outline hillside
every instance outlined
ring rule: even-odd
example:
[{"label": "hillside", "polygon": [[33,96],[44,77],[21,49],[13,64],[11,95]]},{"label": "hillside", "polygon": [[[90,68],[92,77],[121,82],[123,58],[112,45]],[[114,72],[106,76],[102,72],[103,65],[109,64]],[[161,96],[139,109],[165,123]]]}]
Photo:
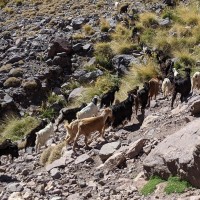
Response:
[{"label": "hillside", "polygon": [[[156,0],[148,1],[120,1],[117,8],[114,1],[91,0],[43,0],[0,0],[0,121],[0,142],[7,138],[19,143],[20,151],[20,157],[14,159],[14,163],[9,163],[1,158],[0,175],[0,199],[49,199],[53,200],[66,199],[146,199],[182,199],[199,199],[200,193],[197,177],[193,180],[190,176],[198,177],[198,157],[191,158],[189,153],[198,154],[198,142],[199,104],[199,91],[195,89],[188,98],[188,102],[180,103],[178,95],[174,104],[174,109],[170,109],[171,97],[164,99],[161,90],[156,100],[152,100],[150,108],[145,109],[145,115],[139,111],[138,117],[133,111],[131,120],[126,124],[115,129],[109,127],[106,131],[106,141],[98,137],[90,143],[90,149],[85,149],[82,137],[76,155],[72,150],[72,145],[67,146],[63,143],[66,133],[63,122],[57,128],[54,122],[55,136],[48,139],[47,148],[43,146],[38,154],[30,147],[25,153],[23,147],[23,140],[30,131],[38,125],[42,118],[55,119],[60,116],[60,109],[79,106],[83,103],[89,103],[96,94],[100,97],[116,84],[119,88],[115,98],[122,102],[127,96],[127,92],[131,90],[137,85],[142,88],[144,82],[158,76],[164,78],[168,60],[172,61],[180,76],[184,76],[184,68],[188,67],[192,69],[191,76],[200,68],[200,16],[198,0],[184,1],[176,1],[176,5],[167,5],[170,1],[161,2]],[[188,127],[188,134],[195,135],[196,140],[191,140],[190,150],[185,147],[189,162],[179,162],[185,155],[177,153],[178,158],[172,155],[175,160],[171,161],[167,160],[165,153],[157,155],[155,152],[171,138]],[[179,176],[186,181],[186,190],[183,189],[182,194],[172,193],[166,193],[165,188],[169,175]],[[142,189],[147,182],[151,175],[157,175],[162,179],[156,190],[149,194],[145,194]],[[178,152],[182,146],[181,139],[179,144],[172,146],[172,152]],[[119,10],[127,3],[129,4],[127,13]],[[198,127],[196,131],[189,127],[192,122]],[[160,167],[159,159],[165,160],[164,164]],[[190,175],[190,166],[195,173]],[[171,156],[170,147],[166,151]],[[152,165],[154,158],[157,166]],[[165,63],[159,61],[165,57]]]}]

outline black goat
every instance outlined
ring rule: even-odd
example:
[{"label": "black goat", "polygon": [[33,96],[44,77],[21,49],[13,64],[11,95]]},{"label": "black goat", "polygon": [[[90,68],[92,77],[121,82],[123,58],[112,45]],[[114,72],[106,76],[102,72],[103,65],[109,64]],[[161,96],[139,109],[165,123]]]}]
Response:
[{"label": "black goat", "polygon": [[69,121],[67,122],[70,123],[75,119],[76,119],[76,113],[83,109],[83,108],[87,106],[87,104],[85,103],[81,103],[83,104],[79,107],[72,108],[68,109],[69,108],[64,108],[60,111],[60,115],[58,117],[56,121],[56,127],[65,120]]},{"label": "black goat", "polygon": [[120,14],[125,13],[129,12],[128,11],[129,4],[127,4],[123,6],[120,8]]},{"label": "black goat", "polygon": [[31,130],[30,133],[27,134],[25,138],[25,153],[27,148],[28,147],[34,147],[35,145],[36,136],[36,132],[37,132],[44,128],[48,123],[46,119],[43,119],[38,126]]},{"label": "black goat", "polygon": [[132,112],[132,107],[134,104],[134,100],[135,98],[133,94],[129,94],[127,99],[123,101],[116,105],[112,106],[113,119],[112,124],[111,122],[113,128],[117,127],[118,126],[123,123],[124,120],[129,120],[129,121],[131,120]]},{"label": "black goat", "polygon": [[185,97],[186,98],[189,94],[191,90],[191,80],[190,76],[191,70],[190,68],[185,68],[185,78],[180,78],[177,80],[175,80],[174,85],[173,93],[172,97],[171,108],[173,108],[173,105],[174,101],[176,98],[177,93],[180,93],[181,95],[180,99],[182,103]]},{"label": "black goat", "polygon": [[112,105],[114,101],[115,97],[115,92],[119,91],[119,87],[118,86],[114,86],[113,88],[106,93],[104,94],[103,95],[101,99],[100,108],[104,107],[102,106],[108,107]]},{"label": "black goat", "polygon": [[0,156],[5,155],[11,155],[12,159],[13,162],[14,157],[18,158],[19,156],[19,150],[17,144],[13,143],[12,142],[10,139],[6,139],[6,141],[5,139],[1,145],[0,143]]},{"label": "black goat", "polygon": [[135,107],[136,115],[137,117],[138,108],[139,110],[139,105],[141,105],[141,112],[144,113],[144,111],[147,105],[149,96],[149,88],[150,90],[149,83],[147,82],[145,82],[143,86],[143,88],[138,91],[137,96],[135,102]]}]

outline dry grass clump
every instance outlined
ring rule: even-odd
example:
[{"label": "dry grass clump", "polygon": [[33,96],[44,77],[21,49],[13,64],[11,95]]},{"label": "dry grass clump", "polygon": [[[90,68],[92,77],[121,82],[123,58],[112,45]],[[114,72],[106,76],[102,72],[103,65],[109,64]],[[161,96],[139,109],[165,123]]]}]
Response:
[{"label": "dry grass clump", "polygon": [[40,157],[40,162],[39,160],[40,165],[45,166],[48,161],[48,159],[53,149],[53,146],[51,146],[49,147],[43,151]]},{"label": "dry grass clump", "polygon": [[12,65],[10,64],[5,64],[7,65],[3,65],[0,69],[0,73],[7,73],[12,69]]},{"label": "dry grass clump", "polygon": [[75,40],[84,39],[85,37],[85,35],[81,33],[77,33],[73,34],[72,38]]},{"label": "dry grass clump", "polygon": [[21,80],[15,77],[10,77],[4,82],[4,86],[7,87],[16,87],[20,86],[21,82]]},{"label": "dry grass clump", "polygon": [[138,81],[143,83],[145,81],[149,80],[153,77],[155,77],[159,74],[159,70],[158,65],[153,62],[154,61],[149,60],[147,63],[140,66],[135,66],[136,76],[136,78]]},{"label": "dry grass clump", "polygon": [[65,145],[65,142],[62,142],[58,144],[57,145],[48,147],[48,148],[43,151],[40,157],[40,164],[43,166],[47,165],[45,164],[50,164],[54,161],[60,158],[61,157],[61,153],[62,149]]},{"label": "dry grass clump", "polygon": [[116,41],[111,42],[111,46],[112,50],[115,55],[122,54],[127,54],[132,53],[130,52],[134,49],[137,49],[137,46],[133,44],[132,43],[125,40],[120,42]]},{"label": "dry grass clump", "polygon": [[96,43],[95,48],[95,52],[96,62],[101,66],[106,69],[111,69],[112,65],[111,60],[114,55],[112,50],[111,45],[110,43],[102,42],[98,42],[100,43]]},{"label": "dry grass clump", "polygon": [[102,18],[100,20],[100,30],[103,32],[108,32],[109,28],[110,30],[110,25],[108,21],[106,19]]},{"label": "dry grass clump", "polygon": [[148,12],[144,12],[146,13],[141,13],[139,16],[139,20],[141,24],[145,27],[152,27],[153,25],[157,25],[158,23],[156,14]]},{"label": "dry grass clump", "polygon": [[111,35],[112,39],[117,41],[130,40],[131,38],[131,30],[127,28],[121,24],[118,24],[115,29],[115,32]]},{"label": "dry grass clump", "polygon": [[95,32],[92,27],[91,25],[87,24],[86,23],[83,27],[83,29],[86,35],[93,35]]},{"label": "dry grass clump", "polygon": [[14,12],[14,10],[10,7],[7,7],[3,8],[3,11],[9,14],[13,14]]},{"label": "dry grass clump", "polygon": [[0,0],[0,8],[2,8],[6,6],[6,4],[10,1],[6,0]]}]

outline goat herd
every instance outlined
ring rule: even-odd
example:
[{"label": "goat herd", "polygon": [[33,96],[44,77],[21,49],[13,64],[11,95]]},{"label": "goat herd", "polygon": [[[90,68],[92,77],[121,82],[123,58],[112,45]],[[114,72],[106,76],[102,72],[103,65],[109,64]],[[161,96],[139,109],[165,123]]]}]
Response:
[{"label": "goat herd", "polygon": [[[98,99],[96,95],[88,105],[84,103],[79,107],[68,109],[65,108],[61,110],[59,115],[54,124],[57,130],[59,124],[66,120],[64,126],[67,132],[67,135],[65,139],[67,145],[74,140],[73,147],[74,152],[79,136],[83,134],[85,137],[84,141],[87,148],[88,146],[88,139],[90,139],[91,134],[98,131],[100,136],[104,139],[104,130],[110,126],[114,128],[124,124],[125,121],[130,121],[133,111],[133,106],[135,106],[135,112],[137,117],[139,107],[141,107],[141,112],[144,116],[145,107],[150,106],[150,100],[158,95],[160,87],[160,80],[162,80],[162,90],[164,97],[168,97],[170,93],[172,94],[171,109],[178,93],[180,93],[180,99],[182,103],[187,97],[194,88],[200,89],[200,72],[196,72],[192,77],[192,82],[190,77],[191,69],[189,68],[185,68],[185,77],[181,77],[177,71],[173,66],[173,62],[170,60],[166,60],[163,71],[163,64],[161,61],[160,66],[163,78],[158,77],[154,78],[147,82],[144,82],[142,90],[137,86],[132,90],[127,93],[127,97],[124,101],[120,102],[115,98],[115,93],[119,91],[119,87],[115,86],[106,93],[101,96],[100,105],[97,105]],[[48,124],[47,119],[43,119],[37,127],[36,127],[27,134],[25,140],[25,152],[28,147],[35,147],[36,152],[40,151],[40,146],[44,146],[51,135],[55,135],[52,121]],[[5,155],[11,155],[12,159],[19,156],[18,149],[18,145],[14,143],[9,139],[6,139],[0,146],[0,156]],[[114,100],[115,100],[115,104],[113,106]]]}]

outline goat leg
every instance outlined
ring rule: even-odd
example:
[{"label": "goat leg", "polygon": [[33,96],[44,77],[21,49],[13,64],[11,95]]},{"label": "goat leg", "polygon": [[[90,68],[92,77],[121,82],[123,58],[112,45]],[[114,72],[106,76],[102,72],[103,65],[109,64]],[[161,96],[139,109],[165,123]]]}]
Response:
[{"label": "goat leg", "polygon": [[173,108],[173,104],[175,99],[176,99],[177,92],[173,92],[171,104],[171,108]]}]

